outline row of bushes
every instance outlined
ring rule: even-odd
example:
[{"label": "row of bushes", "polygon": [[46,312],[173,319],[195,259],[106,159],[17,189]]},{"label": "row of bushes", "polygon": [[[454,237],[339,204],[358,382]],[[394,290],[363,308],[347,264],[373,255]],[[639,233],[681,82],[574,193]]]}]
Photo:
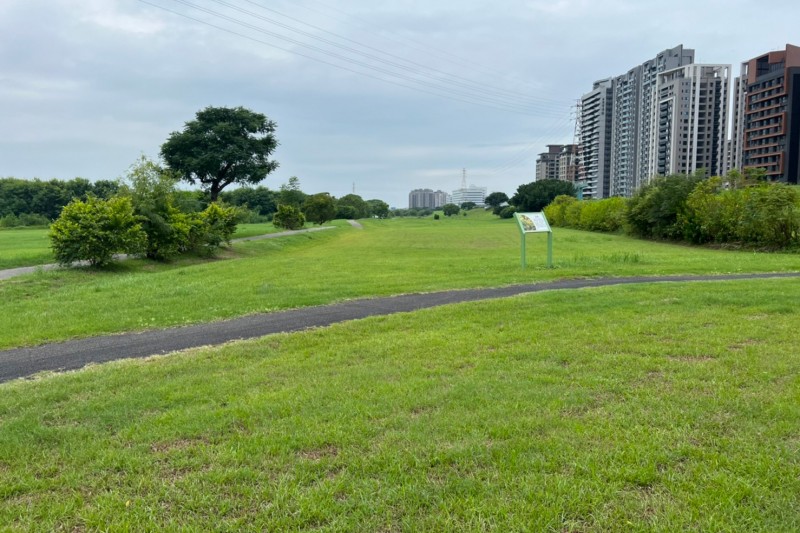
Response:
[{"label": "row of bushes", "polygon": [[58,218],[50,227],[51,245],[57,262],[68,265],[76,261],[86,261],[95,266],[101,266],[110,262],[116,254],[141,255],[154,260],[167,260],[184,253],[210,254],[224,243],[229,242],[236,229],[238,214],[236,208],[211,203],[201,211],[184,210],[176,200],[176,178],[151,161],[143,157],[129,171],[126,182],[115,196],[105,199],[90,196],[85,200],[75,199],[64,207]]},{"label": "row of bushes", "polygon": [[574,196],[560,195],[544,209],[544,213],[551,225],[555,226],[568,227],[591,231],[616,232],[622,229],[625,223],[627,204],[625,199],[616,197],[600,200],[591,200],[579,201]]},{"label": "row of bushes", "polygon": [[725,176],[705,179],[701,173],[660,177],[643,187],[629,200],[619,198],[579,201],[573,197],[564,195],[558,197],[543,210],[552,225],[586,230],[612,232],[622,231],[640,237],[656,239],[677,240],[698,244],[732,244],[769,249],[783,249],[800,245],[800,191],[794,186],[766,181],[758,174],[743,175],[734,171]]}]

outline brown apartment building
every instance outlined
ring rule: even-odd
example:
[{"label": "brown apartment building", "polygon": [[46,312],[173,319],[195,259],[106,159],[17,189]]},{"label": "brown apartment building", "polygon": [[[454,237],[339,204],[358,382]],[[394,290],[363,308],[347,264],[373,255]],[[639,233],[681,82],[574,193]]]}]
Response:
[{"label": "brown apartment building", "polygon": [[785,50],[770,52],[742,63],[741,77],[736,80],[733,140],[733,166],[740,169],[763,168],[771,179],[795,184],[800,183],[800,46],[787,45]]}]

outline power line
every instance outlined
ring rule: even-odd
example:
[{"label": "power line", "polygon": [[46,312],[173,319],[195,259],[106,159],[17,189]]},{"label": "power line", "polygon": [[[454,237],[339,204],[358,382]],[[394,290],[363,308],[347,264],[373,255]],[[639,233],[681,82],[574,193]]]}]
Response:
[{"label": "power line", "polygon": [[535,111],[527,106],[510,102],[502,99],[483,96],[456,90],[451,87],[425,81],[338,54],[259,27],[212,10],[191,3],[185,0],[172,0],[178,3],[240,26],[277,38],[308,49],[370,70],[436,90],[436,92],[419,87],[409,85],[357,70],[291,49],[285,48],[263,40],[235,31],[160,5],[144,0],[139,0],[140,2],[231,34],[281,50],[364,76],[377,80],[445,98],[463,102],[517,113],[541,115],[555,112],[551,110],[540,110]]},{"label": "power line", "polygon": [[[492,95],[505,95],[510,98],[530,101],[532,105],[543,105],[545,100],[528,95],[489,84],[476,82],[468,78],[419,63],[361,42],[349,38],[280,12],[253,0],[242,0],[246,3],[309,27],[342,40],[404,62],[408,64],[454,80],[453,83]],[[385,62],[384,60],[375,56],[350,47],[343,46],[339,44],[279,22],[242,9],[222,0],[212,0],[219,4],[227,6],[238,11],[312,38],[356,53],[363,56]],[[388,63],[404,69],[409,69],[406,65],[392,62]],[[547,103],[563,104],[561,102],[551,101]],[[418,73],[418,70],[410,70]]]},{"label": "power line", "polygon": [[[388,35],[374,31],[366,20],[357,16],[351,15],[335,7],[318,0],[307,0],[313,3],[320,5],[340,14],[339,19],[347,22],[351,19],[358,21],[358,25],[363,31],[394,42],[406,46],[410,43],[411,47],[424,52],[429,55],[436,55],[449,61],[455,61],[470,69],[501,77],[530,87],[534,90],[538,90],[537,87],[513,77],[508,76],[507,72],[492,69],[482,65],[476,65],[474,61],[469,60],[447,51],[434,48],[408,37]],[[530,97],[543,103],[562,104],[562,101],[538,97]],[[330,15],[319,10],[313,9],[304,4],[298,4],[298,7],[328,16]]]}]

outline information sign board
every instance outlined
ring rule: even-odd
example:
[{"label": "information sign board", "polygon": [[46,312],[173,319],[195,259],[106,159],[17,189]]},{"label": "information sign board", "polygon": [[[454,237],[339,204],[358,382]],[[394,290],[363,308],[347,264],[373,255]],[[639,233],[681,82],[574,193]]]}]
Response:
[{"label": "information sign board", "polygon": [[513,213],[519,225],[521,237],[521,258],[522,268],[525,269],[526,265],[526,233],[546,233],[548,241],[547,244],[547,264],[548,268],[552,267],[552,231],[548,222],[543,212],[530,212],[528,213]]}]

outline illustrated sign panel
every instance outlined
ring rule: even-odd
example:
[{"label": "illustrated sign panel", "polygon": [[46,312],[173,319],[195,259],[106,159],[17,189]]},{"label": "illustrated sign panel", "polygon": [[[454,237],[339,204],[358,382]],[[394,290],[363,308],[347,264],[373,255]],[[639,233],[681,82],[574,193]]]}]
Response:
[{"label": "illustrated sign panel", "polygon": [[514,214],[517,219],[523,233],[536,233],[551,232],[550,226],[542,212],[532,212],[530,213],[516,213]]}]

